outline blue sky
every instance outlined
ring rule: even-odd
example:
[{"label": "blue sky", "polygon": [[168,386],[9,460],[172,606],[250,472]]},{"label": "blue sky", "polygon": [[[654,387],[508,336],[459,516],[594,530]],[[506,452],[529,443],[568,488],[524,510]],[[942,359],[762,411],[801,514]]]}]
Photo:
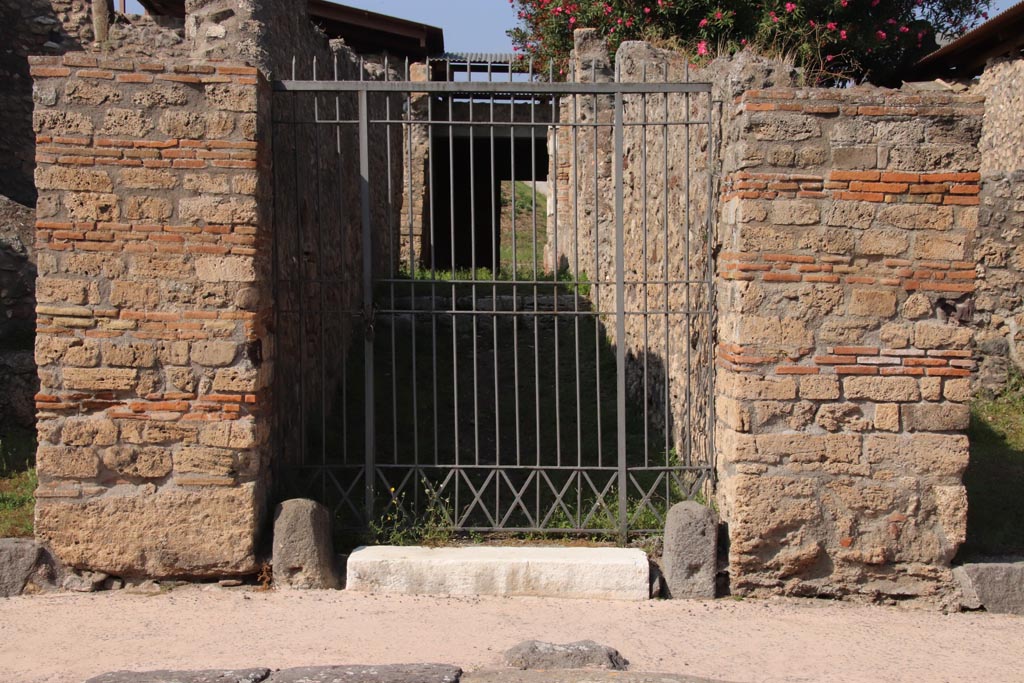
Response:
[{"label": "blue sky", "polygon": [[[511,43],[504,32],[515,24],[515,16],[507,0],[345,0],[343,4],[430,24],[444,29],[446,48],[451,51],[472,52],[511,52]],[[1004,10],[1018,0],[994,0],[991,14]],[[140,8],[135,0],[128,0],[129,12],[139,12]]]}]

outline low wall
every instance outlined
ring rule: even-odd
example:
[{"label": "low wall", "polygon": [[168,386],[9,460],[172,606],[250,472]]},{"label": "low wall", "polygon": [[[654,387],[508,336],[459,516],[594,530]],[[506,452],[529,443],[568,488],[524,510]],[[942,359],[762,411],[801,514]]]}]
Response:
[{"label": "low wall", "polygon": [[[179,60],[146,61],[70,54],[63,57],[33,58],[32,76],[50,104],[36,107],[38,215],[36,239],[38,260],[36,360],[39,366],[36,534],[67,564],[125,576],[165,577],[243,574],[255,570],[255,548],[264,510],[267,465],[270,295],[269,222],[265,197],[268,190],[269,89],[253,67]],[[71,95],[89,89],[110,93],[105,100],[80,101]]]},{"label": "low wall", "polygon": [[949,586],[949,563],[966,534],[966,494],[960,480],[968,459],[967,427],[973,357],[971,329],[959,323],[977,286],[969,241],[978,223],[981,97],[857,88],[848,90],[773,90],[748,92],[727,105],[733,122],[725,140],[718,268],[719,343],[717,388],[719,504],[730,535],[729,565],[733,592],[744,594],[931,596]]}]

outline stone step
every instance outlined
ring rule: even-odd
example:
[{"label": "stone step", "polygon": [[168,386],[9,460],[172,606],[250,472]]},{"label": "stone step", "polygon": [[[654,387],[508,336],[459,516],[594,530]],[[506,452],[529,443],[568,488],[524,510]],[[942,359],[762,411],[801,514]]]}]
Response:
[{"label": "stone step", "polygon": [[639,601],[649,599],[649,562],[642,550],[615,548],[522,547],[456,547],[444,548],[374,546],[357,548],[347,559],[347,590],[387,594],[474,595],[528,596]]}]

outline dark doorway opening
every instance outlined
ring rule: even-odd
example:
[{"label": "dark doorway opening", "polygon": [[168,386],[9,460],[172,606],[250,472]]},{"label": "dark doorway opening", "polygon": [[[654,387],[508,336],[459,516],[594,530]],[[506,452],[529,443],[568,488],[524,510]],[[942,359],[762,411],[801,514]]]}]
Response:
[{"label": "dark doorway opening", "polygon": [[502,206],[501,185],[505,181],[547,182],[548,160],[546,128],[520,129],[513,135],[508,126],[493,133],[476,124],[473,131],[463,129],[443,130],[434,134],[432,175],[430,180],[432,195],[431,201],[434,238],[434,266],[439,270],[489,269],[495,272],[508,265],[500,262],[502,242],[500,219]]}]

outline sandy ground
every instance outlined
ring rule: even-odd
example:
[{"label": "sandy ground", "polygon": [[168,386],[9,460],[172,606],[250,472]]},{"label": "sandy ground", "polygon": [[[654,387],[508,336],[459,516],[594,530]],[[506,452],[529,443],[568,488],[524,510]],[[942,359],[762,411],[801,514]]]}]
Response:
[{"label": "sandy ground", "polygon": [[819,601],[772,600],[660,601],[633,603],[524,598],[474,598],[382,597],[343,592],[262,592],[249,588],[186,586],[155,596],[115,593],[47,595],[0,600],[0,679],[3,683],[72,682],[110,670],[176,668],[444,662],[471,670],[499,665],[501,651],[529,637],[560,643],[589,638],[617,648],[632,662],[631,670],[671,672],[731,681],[953,681],[1024,682],[1024,617],[972,613],[951,615],[905,607],[871,607]]}]

